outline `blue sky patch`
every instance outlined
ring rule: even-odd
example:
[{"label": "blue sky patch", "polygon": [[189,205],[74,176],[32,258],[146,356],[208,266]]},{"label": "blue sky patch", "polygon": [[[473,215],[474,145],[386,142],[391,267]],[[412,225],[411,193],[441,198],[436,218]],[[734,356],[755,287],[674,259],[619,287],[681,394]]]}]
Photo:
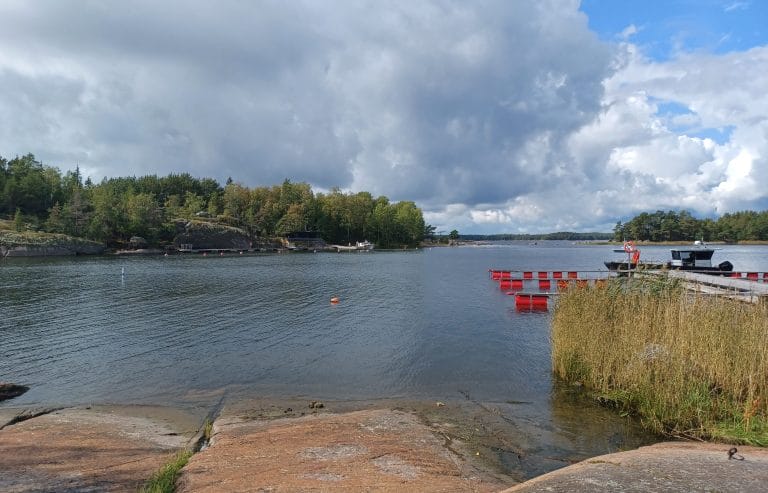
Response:
[{"label": "blue sky patch", "polygon": [[[684,104],[676,101],[652,100],[657,106],[657,115],[664,120],[665,124],[672,132],[702,139],[707,138],[712,140],[718,144],[723,144],[730,140],[733,131],[735,127],[731,125],[718,128],[708,128],[700,126],[700,121],[697,114]],[[685,116],[690,116],[690,118],[680,118]]]},{"label": "blue sky patch", "polygon": [[580,8],[589,18],[589,26],[605,41],[619,41],[622,37],[622,32],[633,24],[636,30],[628,39],[642,48],[644,54],[654,60],[662,61],[674,58],[678,53],[700,51],[720,54],[735,51],[741,51],[768,43],[768,1],[760,0],[647,0],[643,1],[583,0]]},{"label": "blue sky patch", "polygon": [[722,128],[703,128],[690,132],[686,132],[689,137],[708,138],[721,145],[729,141],[735,126],[730,126],[720,127]]},{"label": "blue sky patch", "polygon": [[671,116],[687,114],[693,114],[694,112],[690,110],[687,106],[681,103],[673,101],[664,101],[657,103],[657,114],[665,116]]}]

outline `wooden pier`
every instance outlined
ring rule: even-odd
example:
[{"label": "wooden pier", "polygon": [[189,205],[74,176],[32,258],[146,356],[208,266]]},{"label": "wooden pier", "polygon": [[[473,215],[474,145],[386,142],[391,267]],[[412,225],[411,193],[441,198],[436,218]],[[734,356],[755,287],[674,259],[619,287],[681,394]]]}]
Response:
[{"label": "wooden pier", "polygon": [[[768,284],[760,281],[744,278],[737,278],[720,276],[686,271],[672,270],[666,272],[669,277],[679,279],[683,281],[686,289],[706,294],[721,296],[741,301],[755,303],[762,299],[768,301]],[[656,271],[656,273],[661,273],[661,271]]]}]

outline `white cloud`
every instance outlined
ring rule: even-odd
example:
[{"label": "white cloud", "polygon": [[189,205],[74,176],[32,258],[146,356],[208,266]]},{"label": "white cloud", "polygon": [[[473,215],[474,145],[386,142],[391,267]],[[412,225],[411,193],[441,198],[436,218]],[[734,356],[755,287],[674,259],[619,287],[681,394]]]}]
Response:
[{"label": "white cloud", "polygon": [[750,4],[750,2],[742,1],[736,1],[729,4],[728,4],[723,8],[724,12],[730,12],[736,10],[744,10],[748,8]]},{"label": "white cloud", "polygon": [[[603,162],[607,177],[620,172],[636,177],[649,174],[659,188],[651,187],[647,179],[637,180],[632,192],[642,199],[641,211],[664,207],[688,208],[701,214],[723,213],[745,208],[764,208],[768,193],[757,185],[765,182],[768,165],[766,154],[768,143],[768,98],[761,88],[768,84],[768,48],[761,47],[742,53],[724,55],[688,54],[664,63],[652,62],[628,51],[624,67],[606,81],[605,114],[573,136],[572,149],[575,159]],[[694,131],[708,128],[729,127],[734,129],[722,144],[675,130],[681,123]],[[658,115],[656,101],[670,101],[689,108],[692,113],[668,118]]]},{"label": "white cloud", "polygon": [[639,29],[633,24],[629,24],[626,28],[622,30],[619,36],[619,38],[625,41],[627,41],[633,36],[639,32]]}]

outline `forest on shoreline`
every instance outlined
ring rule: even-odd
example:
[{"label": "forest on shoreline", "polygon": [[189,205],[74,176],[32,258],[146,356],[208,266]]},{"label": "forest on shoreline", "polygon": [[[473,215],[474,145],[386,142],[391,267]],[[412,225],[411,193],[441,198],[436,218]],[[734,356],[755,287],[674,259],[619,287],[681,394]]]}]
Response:
[{"label": "forest on shoreline", "polygon": [[618,222],[614,228],[613,237],[614,241],[622,241],[626,240],[660,242],[690,241],[701,240],[707,242],[714,241],[730,243],[749,241],[768,241],[768,211],[757,212],[753,211],[743,211],[732,213],[727,213],[716,219],[696,219],[687,211],[682,211],[657,211],[653,213],[641,213],[625,223]]},{"label": "forest on shoreline", "polygon": [[315,193],[308,183],[294,183],[287,179],[280,185],[249,188],[229,179],[224,187],[212,178],[198,179],[186,173],[155,176],[106,178],[99,183],[83,179],[78,169],[61,174],[58,168],[42,164],[31,154],[8,160],[0,157],[0,216],[11,218],[17,231],[38,231],[63,234],[94,240],[112,247],[126,245],[132,237],[141,237],[153,245],[168,245],[176,233],[174,222],[180,219],[208,221],[242,229],[250,238],[267,238],[284,237],[294,232],[317,231],[326,242],[343,244],[369,239],[379,247],[415,246],[435,229],[424,223],[422,211],[411,201],[392,202],[385,196],[374,198],[369,192],[347,193],[335,188],[328,193]]}]

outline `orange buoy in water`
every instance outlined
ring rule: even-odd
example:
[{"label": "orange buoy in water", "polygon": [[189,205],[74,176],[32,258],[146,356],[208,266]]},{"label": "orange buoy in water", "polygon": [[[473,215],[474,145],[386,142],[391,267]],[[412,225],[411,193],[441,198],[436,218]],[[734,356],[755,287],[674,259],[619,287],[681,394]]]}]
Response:
[{"label": "orange buoy in water", "polygon": [[333,304],[338,304],[340,300],[339,297],[335,296],[333,297],[331,297],[330,302]]}]

